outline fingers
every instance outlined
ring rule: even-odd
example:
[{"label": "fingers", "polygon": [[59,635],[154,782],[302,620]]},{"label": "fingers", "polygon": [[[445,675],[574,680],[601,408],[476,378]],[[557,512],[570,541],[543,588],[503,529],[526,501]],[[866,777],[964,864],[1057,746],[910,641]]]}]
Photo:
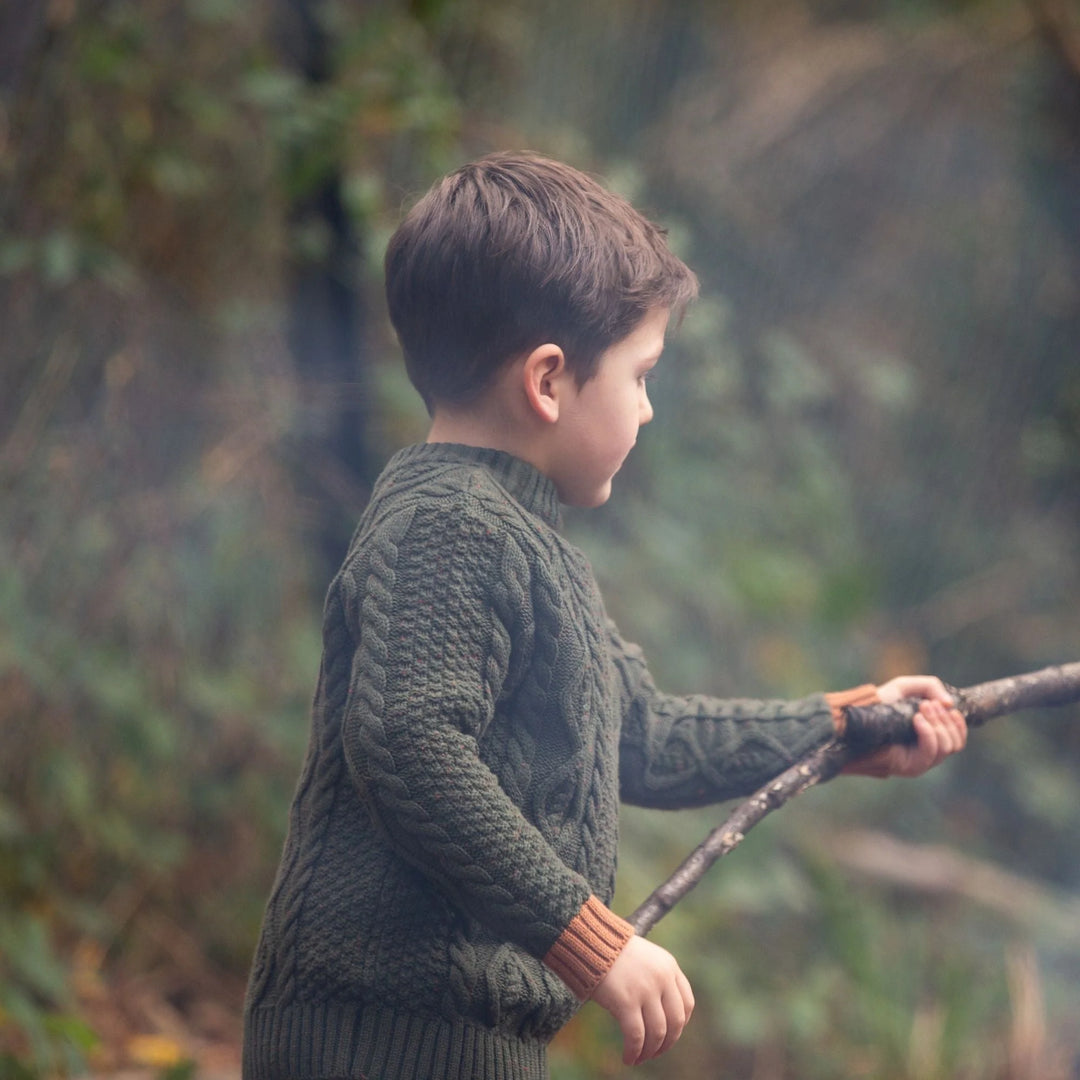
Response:
[{"label": "fingers", "polygon": [[661,1055],[673,1046],[681,1036],[693,1010],[694,1002],[693,995],[686,977],[679,970],[674,989],[664,992],[661,998],[648,1001],[642,1008],[642,1021],[640,1026],[634,1025],[634,1043],[631,1047],[624,1028],[624,1064],[634,1065]]},{"label": "fingers", "polygon": [[666,1052],[680,1037],[693,1012],[695,1001],[690,985],[682,971],[677,969],[675,992],[664,996],[667,1025],[666,1037],[657,1052],[657,1056]]},{"label": "fingers", "polygon": [[681,1031],[681,1025],[673,1024],[667,1012],[665,998],[655,998],[645,1002],[642,1009],[644,1024],[644,1038],[640,1051],[631,1064],[637,1064],[657,1056],[668,1041],[669,1025],[672,1029],[671,1043],[675,1041]]},{"label": "fingers", "polygon": [[892,776],[912,778],[920,776],[966,746],[968,730],[963,714],[938,699],[926,699],[920,703],[920,710],[912,720],[917,742],[910,745],[894,744],[883,748],[845,768],[844,773],[882,778]]},{"label": "fingers", "polygon": [[952,704],[952,696],[939,677],[928,675],[898,676],[877,688],[879,700],[891,705],[903,697],[917,697]]},{"label": "fingers", "polygon": [[921,775],[939,764],[947,757],[963,749],[967,739],[967,727],[963,717],[957,710],[949,708],[940,701],[928,700],[923,702],[912,723],[918,740],[914,746],[895,746],[890,748],[893,758],[890,774],[913,778]]},{"label": "fingers", "polygon": [[684,1005],[686,1022],[689,1022],[696,1004],[695,999],[690,983],[680,969],[677,973],[677,983]]},{"label": "fingers", "polygon": [[635,1065],[641,1060],[646,1039],[646,1022],[641,1011],[629,1015],[620,1017],[616,1016],[619,1021],[623,1037],[623,1064],[630,1066]]},{"label": "fingers", "polygon": [[624,1064],[635,1065],[661,1055],[673,1046],[680,1038],[693,1010],[694,998],[688,982],[679,970],[675,988],[666,991],[658,998],[649,998],[642,1004],[638,1013],[629,1017],[621,1024],[624,1041]]},{"label": "fingers", "polygon": [[694,1000],[690,986],[674,958],[664,950],[642,938],[631,939],[593,995],[593,999],[612,1014],[618,1022],[623,1035],[625,1064],[634,1065],[662,1054],[679,1039],[693,1010]]},{"label": "fingers", "polygon": [[932,768],[942,760],[941,745],[938,728],[928,715],[920,711],[913,719],[913,725],[918,739],[914,746],[902,748],[907,754],[897,770],[899,774],[910,777],[918,776]]},{"label": "fingers", "polygon": [[908,696],[916,696],[950,705],[954,704],[952,695],[939,678],[934,676],[928,676],[922,687],[923,692]]},{"label": "fingers", "polygon": [[917,733],[923,728],[926,733],[925,737],[934,741],[939,760],[963,749],[967,740],[967,724],[960,712],[939,701],[923,701],[915,721],[923,721],[915,724]]}]

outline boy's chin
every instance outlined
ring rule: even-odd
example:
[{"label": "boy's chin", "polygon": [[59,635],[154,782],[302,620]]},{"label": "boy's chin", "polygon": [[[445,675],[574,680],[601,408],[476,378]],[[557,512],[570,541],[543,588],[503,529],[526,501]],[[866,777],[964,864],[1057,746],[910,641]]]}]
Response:
[{"label": "boy's chin", "polygon": [[612,484],[610,479],[600,487],[589,491],[583,491],[577,490],[560,492],[560,498],[562,502],[569,506],[582,509],[589,509],[596,508],[607,502],[610,497],[612,489]]}]

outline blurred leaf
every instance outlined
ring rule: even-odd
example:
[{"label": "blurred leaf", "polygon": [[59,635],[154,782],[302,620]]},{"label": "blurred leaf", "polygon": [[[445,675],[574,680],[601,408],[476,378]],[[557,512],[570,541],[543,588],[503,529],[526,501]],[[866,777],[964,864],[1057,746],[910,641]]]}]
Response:
[{"label": "blurred leaf", "polygon": [[159,1070],[171,1070],[184,1063],[186,1056],[184,1048],[172,1038],[160,1035],[138,1035],[130,1038],[127,1044],[127,1050],[133,1061],[141,1065],[149,1066]]}]

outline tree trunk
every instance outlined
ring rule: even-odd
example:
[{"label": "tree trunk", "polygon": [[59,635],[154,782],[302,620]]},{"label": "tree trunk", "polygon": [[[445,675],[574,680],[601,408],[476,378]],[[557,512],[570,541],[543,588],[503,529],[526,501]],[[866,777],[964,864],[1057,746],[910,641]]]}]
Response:
[{"label": "tree trunk", "polygon": [[[349,216],[343,196],[343,180],[340,163],[335,163],[294,193],[287,214],[293,241],[287,267],[289,294],[289,346],[301,379],[305,410],[297,467],[317,506],[317,532],[323,560],[332,571],[339,564],[356,519],[365,504],[377,470],[368,443],[368,403],[365,343],[368,314],[362,279],[362,241]],[[283,54],[311,88],[323,87],[333,79],[332,44],[323,25],[325,0],[277,0],[277,40]],[[302,234],[316,239],[312,245],[301,245],[296,241]]]}]

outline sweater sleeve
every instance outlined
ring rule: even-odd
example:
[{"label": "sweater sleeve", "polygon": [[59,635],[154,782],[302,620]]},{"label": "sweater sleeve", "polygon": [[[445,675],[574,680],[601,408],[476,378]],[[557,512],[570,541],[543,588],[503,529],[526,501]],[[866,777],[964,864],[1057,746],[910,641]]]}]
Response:
[{"label": "sweater sleeve", "polygon": [[640,649],[622,639],[613,623],[609,623],[611,654],[619,677],[623,720],[620,743],[620,796],[625,803],[673,810],[747,796],[835,733],[837,723],[829,696],[820,693],[796,701],[713,698],[708,696],[678,696],[661,693],[655,686]]},{"label": "sweater sleeve", "polygon": [[593,897],[585,879],[565,865],[538,829],[526,819],[481,756],[479,741],[491,720],[512,666],[511,642],[527,636],[531,618],[528,563],[506,532],[473,515],[425,510],[414,512],[406,524],[380,530],[380,545],[365,566],[364,580],[346,579],[360,634],[341,731],[349,771],[373,818],[398,853],[437,884],[453,901],[496,933],[544,960],[582,996],[586,996],[625,945],[626,931]]}]

